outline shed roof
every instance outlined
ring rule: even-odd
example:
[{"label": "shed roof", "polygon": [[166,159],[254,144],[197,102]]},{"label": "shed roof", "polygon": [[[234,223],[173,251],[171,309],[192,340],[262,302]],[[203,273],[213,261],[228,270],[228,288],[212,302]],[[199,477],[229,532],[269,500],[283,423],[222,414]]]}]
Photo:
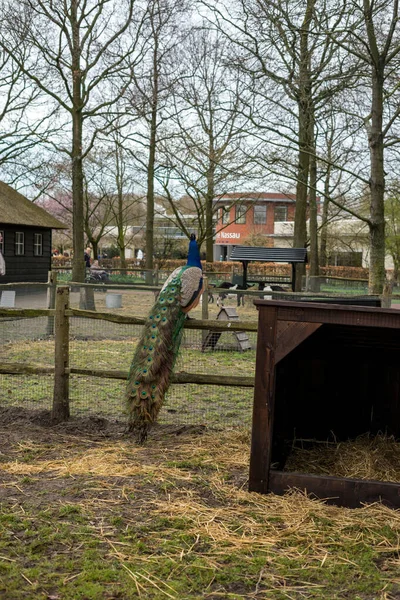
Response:
[{"label": "shed roof", "polygon": [[29,200],[24,196],[5,183],[0,181],[0,223],[18,225],[32,226],[56,229],[68,229],[65,225],[46,211]]},{"label": "shed roof", "polygon": [[304,248],[273,248],[263,247],[241,246],[235,246],[232,251],[230,260],[237,261],[275,262],[296,263],[307,263],[307,250]]}]

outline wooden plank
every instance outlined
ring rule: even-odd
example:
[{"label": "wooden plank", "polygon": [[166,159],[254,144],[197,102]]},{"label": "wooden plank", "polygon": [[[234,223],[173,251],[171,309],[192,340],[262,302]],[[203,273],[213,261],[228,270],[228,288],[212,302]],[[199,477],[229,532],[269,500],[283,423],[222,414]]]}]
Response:
[{"label": "wooden plank", "polygon": [[[249,388],[254,387],[254,377],[208,375],[184,372],[172,373],[171,380],[172,384],[188,384],[215,385],[235,387],[245,387]],[[24,374],[52,374],[55,370],[53,366],[37,364],[15,363],[10,363],[4,362],[0,364],[0,374],[7,374],[11,375]],[[104,370],[67,367],[64,373],[79,375],[113,379],[127,380],[128,376],[128,371],[116,370]]]},{"label": "wooden plank", "polygon": [[39,281],[37,282],[27,282],[15,281],[15,282],[0,284],[0,290],[5,290],[11,288],[35,288],[46,287],[48,286],[48,282]]},{"label": "wooden plank", "polygon": [[14,318],[26,318],[43,317],[41,316],[47,317],[55,315],[55,310],[41,309],[0,309],[0,319],[3,318],[11,319]]},{"label": "wooden plank", "polygon": [[283,321],[299,321],[319,323],[350,325],[373,327],[377,327],[400,328],[400,311],[393,309],[372,308],[361,306],[332,305],[332,304],[294,302],[279,300],[255,300],[254,303],[261,311],[263,306],[275,306],[278,310],[278,320]]},{"label": "wooden plank", "polygon": [[[189,329],[210,330],[231,332],[233,327],[235,331],[248,331],[257,332],[257,322],[233,322],[212,320],[203,321],[195,319],[190,319],[184,321],[184,328]],[[144,318],[130,317],[121,315],[91,311],[72,309],[66,311],[67,316],[71,316],[102,320],[123,324],[143,325],[146,319]]]},{"label": "wooden plank", "polygon": [[295,488],[324,500],[328,503],[351,508],[355,508],[364,503],[381,502],[389,507],[400,508],[400,484],[398,483],[324,476],[270,470],[268,491],[281,495],[290,489]]},{"label": "wooden plank", "polygon": [[266,492],[268,488],[268,479],[271,459],[273,418],[274,408],[275,354],[277,331],[277,309],[273,307],[264,307],[259,313],[259,322],[256,361],[256,371],[253,410],[251,447],[249,481],[249,491]]},{"label": "wooden plank", "polygon": [[291,322],[289,327],[287,327],[277,339],[277,345],[275,357],[275,362],[276,364],[301,343],[316,331],[322,325],[318,323]]},{"label": "wooden plank", "polygon": [[[214,385],[238,387],[254,387],[254,377],[231,376],[213,375],[182,372],[172,373],[171,380],[172,384],[187,384],[192,383],[204,385]],[[84,369],[72,367],[67,371],[72,374],[84,375],[104,378],[121,379],[126,380],[128,376],[128,371],[111,371],[91,369]]]},{"label": "wooden plank", "polygon": [[56,422],[67,420],[70,416],[69,401],[69,374],[67,370],[69,366],[69,319],[66,315],[66,310],[69,305],[69,287],[58,287],[56,294],[56,303],[54,328],[55,336],[55,354],[54,387],[52,413],[52,419]]},{"label": "wooden plank", "polygon": [[15,363],[2,362],[0,365],[0,374],[12,374],[10,375],[19,374],[50,374],[54,373],[54,368],[53,366],[37,364]]}]

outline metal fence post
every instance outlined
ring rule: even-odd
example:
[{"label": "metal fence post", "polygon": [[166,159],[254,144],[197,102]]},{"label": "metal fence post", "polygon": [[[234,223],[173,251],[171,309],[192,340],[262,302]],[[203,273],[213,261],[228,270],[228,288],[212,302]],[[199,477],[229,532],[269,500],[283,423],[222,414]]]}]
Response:
[{"label": "metal fence post", "polygon": [[55,314],[55,322],[54,326],[55,338],[55,355],[54,386],[52,415],[52,420],[55,422],[65,421],[70,417],[69,397],[69,319],[64,312],[69,308],[69,287],[58,287],[56,291]]}]

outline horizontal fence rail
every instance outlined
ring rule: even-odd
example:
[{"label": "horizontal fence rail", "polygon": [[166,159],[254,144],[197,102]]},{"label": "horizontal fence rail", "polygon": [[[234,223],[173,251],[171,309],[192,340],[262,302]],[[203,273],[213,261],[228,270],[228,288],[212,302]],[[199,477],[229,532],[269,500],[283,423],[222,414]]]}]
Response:
[{"label": "horizontal fence rail", "polygon": [[[171,378],[171,383],[176,384],[187,384],[191,383],[205,385],[215,385],[239,387],[254,387],[254,377],[228,376],[211,375],[191,373],[182,371],[173,374]],[[47,365],[13,363],[4,363],[0,365],[0,374],[54,374],[55,368]],[[129,371],[111,370],[85,369],[81,368],[69,367],[65,369],[65,373],[111,379],[127,380]]]}]

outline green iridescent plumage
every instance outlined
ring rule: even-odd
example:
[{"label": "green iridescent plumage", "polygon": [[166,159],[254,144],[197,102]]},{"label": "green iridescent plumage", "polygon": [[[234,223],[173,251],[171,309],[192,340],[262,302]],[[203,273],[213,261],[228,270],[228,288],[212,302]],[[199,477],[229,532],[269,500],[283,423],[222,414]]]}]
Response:
[{"label": "green iridescent plumage", "polygon": [[175,270],[167,280],[149,314],[143,329],[142,335],[135,352],[129,374],[126,396],[129,414],[129,428],[137,433],[138,442],[142,443],[146,439],[148,428],[156,419],[163,402],[165,394],[169,387],[171,374],[179,351],[186,314],[198,301],[202,290],[202,274],[199,256],[196,265],[192,266],[189,262],[190,253],[189,251],[188,264]]}]

